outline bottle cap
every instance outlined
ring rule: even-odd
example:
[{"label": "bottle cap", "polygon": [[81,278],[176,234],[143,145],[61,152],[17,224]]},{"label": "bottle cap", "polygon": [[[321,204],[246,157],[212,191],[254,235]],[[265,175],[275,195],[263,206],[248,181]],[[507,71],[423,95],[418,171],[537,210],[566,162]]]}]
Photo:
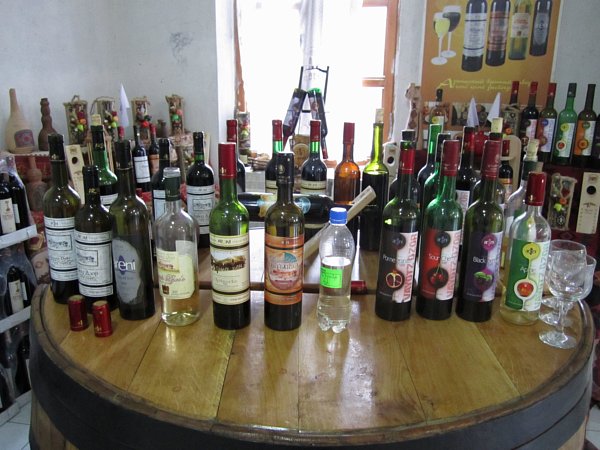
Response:
[{"label": "bottle cap", "polygon": [[377,108],[379,109],[376,109],[375,119],[375,123],[383,123],[384,121],[384,110],[381,108]]},{"label": "bottle cap", "polygon": [[500,155],[501,151],[500,146],[500,142],[496,141],[491,141],[489,140],[485,142],[484,147],[482,159],[481,172],[481,177],[487,179],[496,179],[498,175],[500,160]]},{"label": "bottle cap", "polygon": [[410,129],[406,129],[401,131],[401,140],[406,141],[415,141],[416,139],[416,134],[415,130]]},{"label": "bottle cap", "polygon": [[346,224],[347,220],[347,210],[344,208],[338,207],[334,207],[330,209],[330,223],[333,224]]},{"label": "bottle cap", "polygon": [[160,138],[158,139],[159,151],[159,160],[163,160],[169,162],[170,162],[170,156],[169,158],[170,148],[170,140],[167,138]]},{"label": "bottle cap", "polygon": [[218,147],[219,163],[219,177],[226,179],[236,179],[236,144],[232,142],[228,142],[226,143],[219,143]]},{"label": "bottle cap", "polygon": [[576,95],[577,87],[577,83],[569,83],[568,87],[568,91],[567,96],[570,97],[575,97]]},{"label": "bottle cap", "polygon": [[460,142],[457,140],[452,140],[448,139],[444,141],[441,165],[442,172],[441,173],[442,176],[455,176],[457,175],[460,157]]},{"label": "bottle cap", "polygon": [[536,81],[532,81],[530,85],[530,95],[537,94],[538,82]]},{"label": "bottle cap", "polygon": [[131,153],[130,142],[127,140],[124,140],[115,142],[116,163],[118,169],[127,169],[131,167],[131,163],[132,159]]},{"label": "bottle cap", "polygon": [[349,144],[354,145],[355,123],[346,122],[344,123],[343,134],[343,144]]},{"label": "bottle cap", "polygon": [[63,135],[56,133],[52,133],[48,135],[49,151],[49,158],[51,162],[56,161],[65,161],[65,156]]},{"label": "bottle cap", "polygon": [[99,171],[97,165],[92,165],[90,166],[84,166],[82,169],[82,173],[84,185],[84,188],[86,191],[90,189],[99,189]]},{"label": "bottle cap", "polygon": [[557,83],[552,82],[550,83],[549,83],[547,96],[550,97],[555,97]]},{"label": "bottle cap", "polygon": [[526,196],[525,200],[528,205],[537,206],[543,206],[546,192],[546,173],[542,172],[530,172],[527,183],[527,187]]},{"label": "bottle cap", "polygon": [[320,142],[321,138],[321,124],[320,120],[311,120],[310,123],[310,142]]},{"label": "bottle cap", "polygon": [[109,306],[107,300],[101,300],[93,303],[92,308],[94,328],[95,335],[98,337],[106,337],[111,335],[113,331],[112,328],[111,316]]},{"label": "bottle cap", "polygon": [[444,141],[452,139],[451,138],[451,134],[446,132],[443,132],[438,134],[437,138],[436,157],[437,161],[440,158],[443,150]]},{"label": "bottle cap", "polygon": [[83,295],[78,294],[68,297],[68,308],[70,327],[71,331],[81,331],[87,328],[89,324],[88,321],[86,306],[85,300]]},{"label": "bottle cap", "polygon": [[291,184],[293,187],[294,181],[294,153],[287,151],[276,154],[276,182],[278,187],[281,184]]},{"label": "bottle cap", "polygon": [[282,141],[283,137],[282,125],[282,121],[275,119],[277,120],[272,120],[272,134],[273,132],[272,139],[274,141]]},{"label": "bottle cap", "polygon": [[165,180],[164,184],[165,188],[165,201],[175,201],[180,199],[180,171],[179,167],[166,167],[163,171],[163,175]]}]

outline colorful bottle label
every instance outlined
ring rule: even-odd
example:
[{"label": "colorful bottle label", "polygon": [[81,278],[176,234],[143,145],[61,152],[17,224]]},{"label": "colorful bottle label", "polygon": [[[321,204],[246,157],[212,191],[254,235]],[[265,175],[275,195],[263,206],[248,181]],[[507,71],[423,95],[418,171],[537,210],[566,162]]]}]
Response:
[{"label": "colorful bottle label", "polygon": [[77,258],[77,269],[79,284],[79,291],[83,296],[98,298],[113,295],[113,286],[112,231],[96,233],[89,233],[81,232],[76,230],[74,233]]},{"label": "colorful bottle label", "polygon": [[457,267],[459,246],[461,237],[461,230],[445,231],[441,230],[429,229],[425,232],[423,250],[420,274],[420,284],[419,288],[421,296],[434,300],[450,300],[453,298]]},{"label": "colorful bottle label", "polygon": [[575,129],[575,123],[563,123],[558,127],[557,134],[557,139],[555,145],[555,156],[562,158],[569,158],[573,141]]},{"label": "colorful bottle label", "polygon": [[143,253],[140,249],[150,245],[149,236],[135,235],[125,235],[123,236],[115,237],[112,242],[113,263],[116,286],[116,290],[119,301],[128,305],[142,304],[146,301],[145,297],[146,289],[146,283],[152,283],[152,270],[151,261],[144,261],[141,256]]},{"label": "colorful bottle label", "polygon": [[23,295],[22,284],[19,279],[8,283],[8,288],[10,299],[12,311],[13,315],[14,314],[24,309],[24,300]]},{"label": "colorful bottle label", "polygon": [[533,242],[514,239],[510,251],[510,259],[508,277],[508,282],[506,288],[506,292],[505,305],[509,308],[522,311],[534,311],[539,310],[543,293],[544,279],[550,243],[549,241],[541,242]]},{"label": "colorful bottle label", "polygon": [[437,124],[444,125],[445,121],[445,116],[443,115],[438,115],[431,117],[430,123],[433,124]]},{"label": "colorful bottle label", "polygon": [[196,220],[200,228],[200,234],[209,234],[209,220],[210,212],[215,204],[214,185],[206,186],[193,186],[187,185],[187,206],[189,214]]},{"label": "colorful bottle label", "polygon": [[479,57],[483,55],[485,43],[485,35],[487,19],[487,13],[470,13],[465,15],[465,25],[463,49],[463,55],[466,57]]},{"label": "colorful bottle label", "polygon": [[197,250],[193,242],[184,240],[175,240],[175,251],[169,251],[158,248],[156,249],[158,276],[158,287],[160,295],[165,299],[172,300],[186,299],[192,296],[196,288],[196,284]]},{"label": "colorful bottle label", "polygon": [[577,126],[575,138],[576,143],[573,151],[575,155],[582,156],[590,156],[591,152],[596,121],[583,121],[581,120],[577,122]]},{"label": "colorful bottle label", "polygon": [[537,125],[538,120],[536,119],[527,119],[523,121],[523,126],[525,126],[524,135],[530,140],[536,137]]},{"label": "colorful bottle label", "polygon": [[2,229],[2,234],[7,234],[16,231],[16,224],[15,215],[11,198],[10,198],[0,200],[0,222]]},{"label": "colorful bottle label", "polygon": [[464,285],[462,295],[465,300],[474,301],[492,301],[495,297],[495,291],[499,270],[503,232],[489,233],[474,231],[469,238],[469,247],[466,262],[466,267],[461,268],[465,271]]},{"label": "colorful bottle label", "polygon": [[320,181],[315,181],[301,180],[301,188],[300,190],[301,194],[326,194],[327,182],[326,180]]},{"label": "colorful bottle label", "polygon": [[530,17],[531,17],[530,13],[514,13],[512,17],[511,30],[510,38],[520,38],[529,36]]},{"label": "colorful bottle label", "polygon": [[74,239],[74,217],[68,218],[51,218],[44,216],[44,223],[46,234],[51,279],[57,281],[68,281],[77,280],[77,260]]},{"label": "colorful bottle label", "polygon": [[249,237],[248,233],[240,235],[230,236],[223,236],[210,233],[211,275],[213,300],[218,303],[229,305],[240,304],[249,300],[250,296],[249,283],[250,278],[249,271]]},{"label": "colorful bottle label", "polygon": [[505,48],[509,23],[507,11],[492,11],[490,14],[490,27],[488,37],[488,51],[503,51]]},{"label": "colorful bottle label", "polygon": [[288,305],[300,302],[302,300],[303,278],[303,257],[304,235],[293,237],[281,237],[275,236],[265,233],[265,300],[271,304]]},{"label": "colorful bottle label", "polygon": [[134,163],[134,168],[136,183],[145,183],[150,182],[150,174],[148,160],[148,156],[137,156],[133,157]]},{"label": "colorful bottle label", "polygon": [[405,233],[395,232],[388,228],[384,227],[382,231],[382,245],[378,277],[377,290],[377,294],[388,300],[398,303],[411,302],[414,273],[414,268],[417,251],[418,237],[418,232]]},{"label": "colorful bottle label", "polygon": [[537,137],[539,140],[539,151],[542,152],[547,153],[551,152],[554,137],[555,129],[556,119],[552,118],[544,118],[539,121],[539,127],[537,133]]}]

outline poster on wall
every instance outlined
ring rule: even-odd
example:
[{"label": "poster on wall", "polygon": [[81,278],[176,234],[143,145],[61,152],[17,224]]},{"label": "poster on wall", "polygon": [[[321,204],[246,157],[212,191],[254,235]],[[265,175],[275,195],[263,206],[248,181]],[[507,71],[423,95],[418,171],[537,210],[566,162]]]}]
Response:
[{"label": "poster on wall", "polygon": [[536,104],[544,105],[551,74],[561,0],[427,0],[421,92],[424,102],[423,117],[427,123],[428,108],[432,106],[438,89],[442,89],[444,106],[447,110],[448,129],[460,130],[466,123],[470,98],[475,98],[481,124],[485,122],[486,113],[499,92],[502,105],[509,104],[512,81],[519,81],[518,103],[522,105],[527,103],[531,81],[538,81]]}]

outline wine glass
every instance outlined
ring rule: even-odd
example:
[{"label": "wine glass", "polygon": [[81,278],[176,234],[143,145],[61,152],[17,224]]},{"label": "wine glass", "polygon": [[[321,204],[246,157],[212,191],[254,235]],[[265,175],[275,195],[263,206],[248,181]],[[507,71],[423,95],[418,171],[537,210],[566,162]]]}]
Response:
[{"label": "wine glass", "polygon": [[444,57],[449,58],[456,56],[456,52],[451,49],[451,43],[452,33],[456,28],[460,22],[461,12],[460,6],[456,5],[451,5],[443,7],[443,17],[447,18],[450,22],[449,27],[447,50],[445,50],[440,54]]},{"label": "wine glass", "polygon": [[[559,239],[557,239],[550,242],[549,252],[546,273],[551,264],[551,256],[553,251],[559,249],[574,251],[578,251],[585,256],[586,252],[586,247],[582,244],[574,241]],[[539,316],[542,321],[550,325],[556,325],[558,321],[558,302],[556,297],[552,296],[542,298],[542,304],[550,309],[550,311],[542,313]],[[569,326],[570,322],[567,318],[564,323],[565,326]]]},{"label": "wine glass", "polygon": [[587,256],[576,250],[559,250],[553,250],[549,269],[547,282],[551,292],[559,299],[559,318],[555,329],[539,333],[539,338],[545,343],[553,347],[565,349],[573,348],[576,344],[576,339],[564,333],[564,318],[570,309],[573,303],[584,298],[588,282],[591,290],[593,279],[593,271],[595,267],[595,259],[593,265],[587,263]]},{"label": "wine glass", "polygon": [[435,65],[442,65],[447,63],[447,59],[442,56],[442,41],[444,36],[448,33],[450,26],[450,21],[447,17],[443,17],[443,13],[439,12],[434,14],[434,29],[438,37],[438,56],[432,58],[431,63]]}]

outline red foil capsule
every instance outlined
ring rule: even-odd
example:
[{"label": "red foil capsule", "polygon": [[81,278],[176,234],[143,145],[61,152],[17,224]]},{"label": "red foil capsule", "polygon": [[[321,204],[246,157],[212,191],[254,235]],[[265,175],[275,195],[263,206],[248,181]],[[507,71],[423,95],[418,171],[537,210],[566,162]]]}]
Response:
[{"label": "red foil capsule", "polygon": [[107,301],[101,300],[93,303],[92,307],[94,327],[94,332],[97,337],[106,337],[111,335],[113,331],[112,328],[110,309]]},{"label": "red foil capsule", "polygon": [[352,280],[351,283],[351,294],[358,295],[367,294],[367,289],[366,282],[363,280]]},{"label": "red foil capsule", "polygon": [[81,331],[86,329],[89,324],[87,315],[85,299],[82,295],[77,294],[69,297],[68,300],[68,307],[70,326],[71,331]]}]

